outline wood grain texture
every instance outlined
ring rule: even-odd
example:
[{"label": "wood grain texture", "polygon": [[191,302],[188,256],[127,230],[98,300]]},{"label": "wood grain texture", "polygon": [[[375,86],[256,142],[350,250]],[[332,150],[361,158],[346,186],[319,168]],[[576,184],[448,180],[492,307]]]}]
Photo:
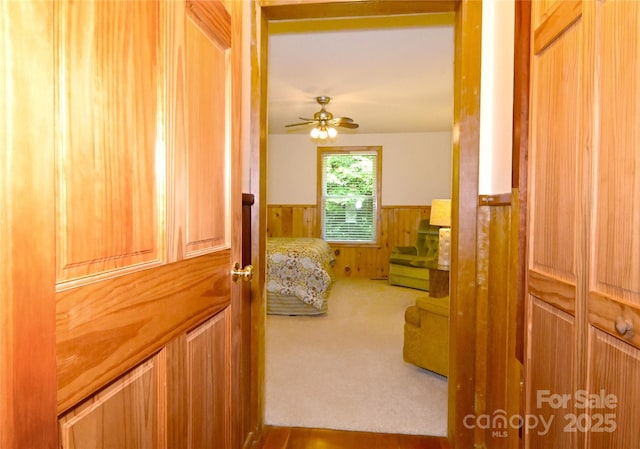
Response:
[{"label": "wood grain texture", "polygon": [[217,40],[223,48],[229,48],[231,45],[232,29],[231,22],[230,6],[221,1],[213,1],[187,0],[186,5],[191,17],[198,22],[200,28],[206,32],[211,38]]},{"label": "wood grain texture", "polygon": [[187,447],[200,448],[230,448],[230,424],[231,416],[229,412],[231,407],[229,391],[230,377],[230,343],[228,339],[229,331],[229,310],[227,309],[188,333],[186,340],[187,345],[188,375],[188,388],[187,393],[189,408],[189,420],[187,442]]},{"label": "wood grain texture", "polygon": [[529,329],[527,341],[526,389],[527,405],[525,413],[542,416],[553,421],[548,433],[542,434],[535,429],[525,432],[525,446],[532,448],[544,448],[555,447],[562,448],[577,447],[576,433],[564,432],[565,414],[573,413],[573,402],[565,407],[552,408],[548,402],[537,402],[538,392],[546,391],[550,394],[572,394],[578,389],[575,383],[575,357],[577,345],[574,317],[535,298],[529,298]]},{"label": "wood grain texture", "polygon": [[530,2],[532,21],[532,27],[539,27],[546,18],[552,11],[554,6],[557,7],[560,2],[557,0],[538,0]]},{"label": "wood grain texture", "polygon": [[527,259],[526,254],[527,247],[528,173],[529,145],[529,112],[530,62],[531,28],[531,10],[532,6],[530,0],[515,1],[514,71],[513,142],[512,167],[512,203],[517,207],[518,217],[512,218],[514,224],[518,226],[519,238],[519,244],[513,247],[514,257],[517,261],[517,308],[515,312],[517,324],[516,341],[516,353],[519,364],[524,364],[525,308]]},{"label": "wood grain texture", "polygon": [[398,2],[356,0],[333,0],[319,5],[317,1],[311,0],[258,0],[259,5],[265,13],[269,19],[278,19],[282,20],[319,17],[340,17],[363,16],[373,16],[395,14],[408,14],[442,12],[450,12],[455,10],[459,2],[455,0],[411,0]]},{"label": "wood grain texture", "polygon": [[[533,143],[533,162],[539,156],[548,160],[552,150],[557,163],[562,158],[557,151],[566,151],[570,161],[575,160],[576,178],[571,181],[575,189],[573,205],[575,241],[568,256],[555,255],[550,258],[563,263],[569,269],[569,258],[573,258],[575,271],[568,276],[546,266],[538,271],[538,278],[530,282],[531,292],[556,306],[546,306],[551,314],[561,316],[560,307],[575,314],[572,332],[553,324],[554,329],[530,322],[532,343],[549,339],[545,344],[549,352],[562,350],[561,341],[573,342],[572,365],[565,368],[574,385],[563,387],[571,395],[583,388],[595,394],[613,394],[620,403],[613,410],[596,406],[589,409],[562,408],[562,412],[577,412],[582,430],[575,431],[573,445],[594,448],[620,448],[635,445],[628,429],[637,427],[638,407],[635,400],[628,400],[636,395],[639,339],[636,334],[640,321],[640,239],[637,232],[640,221],[638,167],[640,163],[639,134],[635,125],[640,111],[640,84],[636,78],[640,53],[637,24],[640,19],[640,6],[635,2],[602,1],[598,2],[559,2],[535,6],[534,15],[539,28],[535,34],[534,59],[550,63],[533,65],[537,77],[549,79],[537,87],[534,82],[532,99],[537,102],[538,94],[549,96],[549,85],[561,86],[570,79],[564,89],[567,97],[552,91],[554,101],[545,105],[538,103],[532,108],[532,114],[546,121],[550,111],[559,113],[553,122],[562,123],[568,135],[573,132],[577,137],[569,139],[561,133]],[[564,207],[554,199],[571,197],[568,186],[553,191],[534,183],[534,200],[551,208]],[[549,227],[548,219],[537,223],[534,215],[533,226],[540,226],[540,237],[534,230],[533,239],[543,238]],[[541,353],[539,358],[532,356],[528,370],[534,373],[547,357]],[[549,164],[534,162],[535,177],[549,168]],[[545,382],[556,390],[568,380],[553,379]],[[593,428],[609,412],[614,421],[604,421],[606,429]],[[574,106],[559,109],[557,105],[575,97]],[[565,332],[567,336],[554,343],[549,336]],[[575,305],[571,309],[565,305],[570,303],[575,284]],[[557,447],[565,435],[557,435],[552,438]],[[539,438],[531,435],[532,447],[537,447]],[[544,128],[539,121],[531,128],[539,131]],[[573,144],[577,142],[577,154],[573,155]],[[554,294],[565,299],[552,301]]]},{"label": "wood grain texture", "polygon": [[[241,424],[237,426],[238,434],[232,436],[233,447],[248,448],[256,437],[259,432],[252,412],[255,399],[253,395],[258,388],[257,370],[252,368],[253,336],[251,321],[251,311],[252,301],[250,288],[247,286],[243,291],[240,308],[240,322],[243,330],[241,340],[238,344],[240,348],[231,350],[233,355],[237,352],[240,359],[238,363],[240,372],[234,374],[234,379],[239,379],[239,398],[231,398],[236,407],[236,418]],[[254,203],[254,196],[250,194],[242,194],[242,213],[243,217],[242,236],[242,247],[243,253],[242,262],[243,266],[251,264],[251,223],[252,207]]]},{"label": "wood grain texture", "polygon": [[521,0],[514,3],[515,12],[514,27],[514,95],[513,114],[512,189],[518,189],[522,198],[526,197],[527,177],[528,137],[529,113],[529,88],[530,66],[531,20],[531,0]]},{"label": "wood grain texture", "polygon": [[536,20],[536,25],[533,42],[534,52],[538,53],[545,49],[546,47],[577,20],[579,19],[582,13],[582,0],[563,0],[554,2],[547,10],[544,2],[535,9],[545,8],[542,17],[539,16],[539,11]]},{"label": "wood grain texture", "polygon": [[[522,379],[522,366],[516,357],[517,323],[517,258],[518,226],[512,221],[518,216],[517,209],[511,206],[481,206],[478,211],[478,249],[476,326],[476,415],[485,414],[494,417],[505,412],[506,416],[516,416],[522,413],[520,407],[524,400],[520,383]],[[498,428],[493,425],[489,428],[474,428],[476,441],[483,441],[486,448],[517,448],[521,442],[518,430],[511,428]]]},{"label": "wood grain texture", "polygon": [[587,41],[590,57],[586,62],[585,73],[592,73],[593,89],[590,93],[589,116],[595,118],[588,130],[588,139],[594,141],[591,165],[591,187],[589,226],[591,233],[589,243],[590,264],[588,274],[588,292],[586,296],[588,311],[587,382],[591,391],[615,395],[619,403],[615,410],[603,409],[590,411],[591,418],[613,413],[616,429],[611,432],[592,432],[587,435],[588,448],[620,448],[634,445],[630,429],[638,426],[639,411],[636,398],[640,338],[637,334],[640,324],[640,239],[637,231],[640,224],[640,177],[637,172],[640,165],[640,134],[634,124],[640,115],[640,84],[635,75],[640,67],[637,60],[640,55],[638,21],[640,17],[640,6],[635,2],[607,2],[588,3],[586,11]]},{"label": "wood grain texture", "polygon": [[189,402],[188,385],[187,381],[189,377],[188,370],[187,343],[187,334],[185,331],[167,343],[163,350],[165,355],[166,367],[166,403],[171,405],[167,407],[166,416],[166,426],[165,430],[168,449],[186,446],[185,440],[189,433]]},{"label": "wood grain texture", "polygon": [[534,431],[526,432],[524,444],[533,447],[578,447],[583,445],[585,434],[565,431],[565,415],[574,412],[572,403],[556,409],[538,402],[538,395],[542,392],[572,395],[576,390],[585,387],[585,327],[585,272],[588,262],[586,197],[588,190],[588,153],[586,149],[585,129],[588,125],[588,100],[585,94],[590,86],[586,78],[584,35],[585,31],[582,4],[574,2],[532,3],[532,32],[529,163],[527,199],[528,219],[527,310],[526,405],[525,411],[554,419],[552,426],[547,434]]},{"label": "wood grain texture", "polygon": [[[150,242],[151,251],[133,251],[147,254],[157,266],[165,260],[164,243],[154,243],[169,234],[178,240],[178,250],[170,255],[175,261],[230,246],[231,202],[230,197],[231,141],[231,116],[228,48],[220,48],[219,41],[229,41],[227,34],[215,44],[184,12],[185,3],[139,2],[73,3],[61,1],[59,19],[62,132],[64,147],[78,167],[59,172],[61,184],[76,186],[77,195],[67,195],[68,189],[59,191],[61,209],[75,212],[81,229],[94,229],[90,204],[111,221],[100,229],[108,238],[88,238],[73,226],[69,232],[67,214],[58,221],[64,241],[86,251],[100,251],[99,256],[86,255],[91,262],[109,259],[109,263],[101,266],[117,278],[69,289],[80,284],[63,285],[57,299],[57,327],[59,410],[65,409],[87,393],[107,383],[180,333],[229,304],[231,252],[228,248],[197,260],[150,268],[139,260],[130,274],[122,276],[118,253],[112,254],[111,243],[127,252],[129,243]],[[165,234],[164,192],[169,194],[170,232]],[[113,202],[127,210],[122,215],[111,209]],[[218,96],[215,104],[203,92],[213,91]],[[231,29],[229,12],[219,16]],[[173,114],[162,108],[168,104],[176,106]],[[164,142],[163,128],[170,130],[171,137]],[[172,170],[165,179],[165,164]],[[233,208],[240,217],[240,203]],[[165,61],[165,46],[171,49]],[[75,123],[71,134],[64,131]],[[81,169],[92,167],[88,175]],[[220,23],[206,30],[217,30]]]},{"label": "wood grain texture", "polygon": [[163,257],[163,204],[159,199],[157,176],[164,177],[156,171],[157,120],[163,79],[158,60],[161,51],[159,36],[159,9],[157,2],[61,2],[57,4],[58,17],[56,33],[59,44],[57,99],[59,121],[57,165],[57,209],[58,281],[62,282],[94,275],[160,261]]},{"label": "wood grain texture", "polygon": [[541,274],[531,269],[528,273],[528,288],[530,294],[568,313],[575,314],[576,310],[576,286],[568,282],[564,282],[563,280],[546,275]]},{"label": "wood grain texture", "polygon": [[470,369],[476,362],[474,343],[476,336],[477,239],[476,235],[477,217],[479,151],[480,71],[482,7],[481,2],[462,0],[456,10],[454,72],[454,116],[453,127],[455,131],[453,142],[452,213],[451,270],[450,274],[451,292],[450,337],[449,402],[448,413],[449,439],[454,447],[470,447],[474,445],[473,435],[463,424],[464,416],[474,412],[475,392],[477,388],[474,371]]},{"label": "wood grain texture", "polygon": [[[490,237],[490,207],[479,207],[477,217],[477,243],[478,247],[477,251],[478,261],[476,273],[478,282],[477,292],[476,321],[476,334],[475,345],[476,359],[475,363],[476,395],[475,406],[478,413],[487,413],[487,396],[489,392],[489,385],[487,381],[489,361],[487,357],[489,344],[488,340],[490,331],[489,320],[489,286],[490,248],[491,244]],[[486,441],[491,432],[476,425],[474,429],[475,441]]]},{"label": "wood grain texture", "polygon": [[35,1],[7,1],[0,4],[0,180],[0,337],[0,448],[55,448],[57,443],[55,357],[55,300],[55,239],[54,174],[52,169],[55,160],[53,71],[55,54],[53,20],[55,3]]},{"label": "wood grain texture", "polygon": [[[580,84],[581,27],[574,25],[543,52],[535,55],[532,62],[532,109],[540,112],[531,117],[531,146],[536,149],[531,153],[529,179],[532,187],[529,193],[529,227],[530,268],[556,277],[575,284],[577,205],[576,194],[577,182],[576,176],[581,133],[580,110],[582,99],[575,91]],[[569,121],[573,126],[556,126]]]},{"label": "wood grain texture", "polygon": [[[628,343],[640,348],[640,335],[638,331],[640,330],[640,307],[638,304],[621,301],[619,299],[607,297],[591,291],[588,301],[588,316],[590,324],[615,336],[622,339]],[[625,333],[619,332],[616,328],[620,321],[625,323],[623,327],[628,326],[632,327]]]},{"label": "wood grain texture", "polygon": [[639,394],[640,376],[640,351],[613,337],[596,329],[592,329],[590,337],[591,355],[588,391],[598,394],[613,395],[616,399],[616,406],[612,407],[601,404],[589,411],[594,418],[589,422],[596,426],[600,419],[594,415],[612,415],[610,419],[613,425],[603,425],[602,429],[613,429],[613,431],[592,431],[587,434],[588,447],[593,449],[602,448],[620,449],[637,446],[637,434],[636,430],[640,424],[640,403],[636,400]]},{"label": "wood grain texture", "polygon": [[62,448],[67,449],[132,448],[134,447],[166,449],[166,441],[161,437],[164,426],[164,399],[160,393],[164,356],[156,355],[131,371],[60,419],[60,443]]},{"label": "wood grain texture", "polygon": [[[331,244],[336,251],[336,263],[334,270],[337,276],[349,277],[384,278],[388,276],[390,253],[395,246],[411,246],[415,245],[419,220],[430,217],[430,206],[387,206],[381,208],[380,221],[380,244],[374,247],[370,246],[345,245]],[[267,212],[267,236],[272,237],[290,236],[295,237],[320,237],[320,232],[316,218],[319,213],[316,205],[269,205]]]},{"label": "wood grain texture", "polygon": [[640,80],[637,75],[640,71],[640,50],[638,26],[640,19],[640,4],[636,2],[605,2],[598,8],[595,26],[600,30],[594,45],[599,57],[596,62],[599,75],[596,79],[598,100],[597,113],[602,119],[596,123],[593,135],[595,139],[595,178],[593,182],[595,193],[595,215],[592,227],[594,231],[593,241],[594,249],[590,289],[640,306],[640,210],[640,131],[637,125],[640,115]]},{"label": "wood grain texture", "polygon": [[319,429],[280,427],[265,426],[261,438],[254,449],[322,449],[326,448],[347,449],[445,449],[450,448],[446,438],[438,437],[411,435],[389,434]]},{"label": "wood grain texture", "polygon": [[56,328],[58,379],[58,411],[63,411],[90,393],[116,378],[119,374],[133,367],[138,362],[156,351],[171,339],[200,321],[227,306],[229,302],[230,278],[228,273],[229,255],[228,250],[119,277],[107,283],[96,283],[58,293]]},{"label": "wood grain texture", "polygon": [[230,237],[227,233],[227,223],[229,219],[230,194],[229,173],[225,168],[230,161],[230,127],[226,127],[230,119],[231,110],[229,104],[231,83],[227,79],[230,72],[229,48],[213,43],[196,23],[187,19],[185,38],[185,58],[186,82],[185,91],[187,130],[187,150],[185,158],[187,162],[186,221],[186,255],[196,255],[218,247],[228,246]]},{"label": "wood grain texture", "polygon": [[249,2],[248,18],[244,22],[249,26],[248,39],[252,43],[247,50],[251,68],[249,79],[243,87],[250,89],[249,110],[248,115],[250,122],[247,132],[250,145],[249,164],[250,168],[249,179],[254,200],[251,217],[251,227],[252,263],[256,272],[251,287],[251,320],[252,324],[251,349],[252,376],[256,379],[256,390],[252,391],[252,399],[249,412],[258,434],[264,425],[265,396],[265,336],[266,314],[266,241],[267,219],[267,135],[264,131],[267,127],[268,50],[269,40],[268,36],[269,26],[265,13],[256,2]]}]

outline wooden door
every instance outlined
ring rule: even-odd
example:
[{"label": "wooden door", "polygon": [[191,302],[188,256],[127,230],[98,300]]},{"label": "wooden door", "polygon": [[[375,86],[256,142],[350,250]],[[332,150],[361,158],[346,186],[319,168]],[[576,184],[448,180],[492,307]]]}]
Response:
[{"label": "wooden door", "polygon": [[591,170],[590,214],[589,270],[586,299],[588,320],[587,345],[587,391],[616,401],[599,401],[590,411],[591,419],[585,423],[593,430],[587,434],[587,448],[624,448],[637,446],[637,430],[640,426],[640,334],[640,191],[640,76],[640,3],[633,1],[586,2],[585,14],[590,45],[594,52],[590,82],[593,87],[592,126],[588,130],[589,141],[593,142]]},{"label": "wooden door", "polygon": [[547,432],[540,427],[527,429],[526,447],[558,447],[617,448],[632,447],[640,418],[637,396],[640,379],[640,341],[633,331],[640,326],[640,237],[637,231],[640,225],[640,136],[635,125],[640,117],[640,82],[637,78],[639,51],[637,23],[640,19],[640,6],[635,2],[607,0],[596,2],[532,2],[533,33],[532,38],[530,140],[528,297],[526,378],[527,388],[527,414],[552,420]]},{"label": "wooden door", "polygon": [[61,447],[68,448],[115,447],[171,448],[238,447],[237,384],[231,380],[240,374],[238,347],[240,286],[232,283],[230,269],[241,257],[241,198],[239,176],[239,124],[238,120],[240,67],[235,51],[239,29],[237,2],[189,1],[77,2],[56,2],[55,35],[57,58],[54,75],[56,118],[56,239],[57,245],[56,348]]}]

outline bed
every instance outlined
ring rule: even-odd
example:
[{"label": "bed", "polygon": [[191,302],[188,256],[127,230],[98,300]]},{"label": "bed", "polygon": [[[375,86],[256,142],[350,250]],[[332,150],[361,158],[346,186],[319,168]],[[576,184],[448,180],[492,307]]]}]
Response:
[{"label": "bed", "polygon": [[266,282],[267,298],[267,313],[275,315],[317,315],[326,313],[328,309],[328,300],[329,292],[334,280],[333,266],[335,262],[335,257],[328,243],[322,239],[311,238],[269,237],[267,241],[267,278]]}]

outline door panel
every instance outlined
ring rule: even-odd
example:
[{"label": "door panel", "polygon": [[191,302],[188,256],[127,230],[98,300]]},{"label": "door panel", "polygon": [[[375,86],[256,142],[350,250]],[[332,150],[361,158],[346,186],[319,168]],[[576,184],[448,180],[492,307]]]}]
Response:
[{"label": "door panel", "polygon": [[539,273],[555,277],[575,286],[576,196],[577,179],[576,173],[579,139],[579,127],[556,126],[579,115],[581,100],[575,90],[580,83],[579,59],[581,44],[579,25],[573,25],[534,57],[532,64],[532,108],[541,112],[532,119],[532,138],[535,149],[531,163],[532,201],[530,205],[531,244],[530,255],[530,267]]},{"label": "door panel", "polygon": [[549,431],[545,433],[542,425],[529,430],[526,441],[529,448],[567,448],[576,447],[575,433],[564,432],[564,415],[572,411],[564,407],[554,408],[550,402],[539,398],[541,394],[546,398],[556,395],[572,394],[575,390],[575,352],[573,343],[575,331],[575,321],[574,317],[538,299],[531,298],[529,318],[530,326],[534,331],[530,333],[528,340],[527,414],[533,416],[542,416],[550,424]]},{"label": "door panel", "polygon": [[58,6],[58,21],[59,63],[57,77],[59,123],[57,165],[57,248],[58,285],[81,278],[90,281],[90,276],[102,273],[118,274],[123,270],[140,269],[163,260],[163,218],[164,210],[160,180],[164,179],[157,167],[157,120],[163,75],[159,65],[160,45],[160,10],[158,2],[60,2]]},{"label": "door panel", "polygon": [[597,123],[595,132],[598,139],[594,181],[595,201],[593,289],[607,295],[612,295],[640,306],[640,211],[640,130],[637,125],[640,114],[640,80],[637,75],[640,70],[640,50],[638,24],[640,20],[640,3],[605,1],[598,8],[596,26],[602,30],[597,38],[596,49],[599,55],[599,76],[597,80],[598,102],[597,107],[602,120]]},{"label": "door panel", "polygon": [[225,310],[187,335],[188,370],[189,425],[189,448],[206,448],[229,447],[229,435],[226,430],[228,425],[229,415],[225,412],[229,407],[228,398],[226,393],[230,380],[227,329],[229,325],[229,315]]},{"label": "door panel", "polygon": [[224,30],[211,29],[203,30],[192,18],[191,13],[186,21],[185,51],[186,91],[186,134],[187,186],[185,202],[187,206],[185,228],[187,232],[186,239],[186,256],[193,255],[227,244],[229,237],[226,226],[228,218],[229,179],[226,168],[229,162],[228,126],[230,110],[228,102],[230,96],[229,69],[229,59],[230,37],[224,35]]},{"label": "door panel", "polygon": [[112,385],[78,407],[71,413],[66,414],[60,421],[60,437],[62,447],[73,449],[113,449],[133,447],[137,448],[160,449],[165,447],[163,439],[159,437],[164,426],[164,402],[159,395],[164,366],[163,355],[156,355],[121,378]]},{"label": "door panel", "polygon": [[598,403],[594,402],[595,407],[588,410],[590,418],[583,421],[593,430],[588,434],[589,448],[596,449],[623,449],[637,446],[637,432],[640,414],[640,403],[637,399],[640,394],[640,351],[633,347],[597,329],[592,329],[590,337],[591,357],[589,369],[590,373],[588,390],[599,397],[615,399],[613,401],[603,400]]}]

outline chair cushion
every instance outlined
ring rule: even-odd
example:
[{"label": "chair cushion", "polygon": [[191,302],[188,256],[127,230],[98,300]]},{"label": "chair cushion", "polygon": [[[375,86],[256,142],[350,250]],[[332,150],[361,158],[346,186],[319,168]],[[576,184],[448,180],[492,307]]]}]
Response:
[{"label": "chair cushion", "polygon": [[447,317],[449,316],[450,306],[450,300],[448,296],[446,297],[435,298],[431,297],[418,297],[416,300],[416,306],[420,309],[425,310],[432,313]]},{"label": "chair cushion", "polygon": [[392,253],[390,257],[390,264],[419,267],[421,268],[425,268],[428,261],[428,259],[414,255],[408,254],[394,254]]}]

